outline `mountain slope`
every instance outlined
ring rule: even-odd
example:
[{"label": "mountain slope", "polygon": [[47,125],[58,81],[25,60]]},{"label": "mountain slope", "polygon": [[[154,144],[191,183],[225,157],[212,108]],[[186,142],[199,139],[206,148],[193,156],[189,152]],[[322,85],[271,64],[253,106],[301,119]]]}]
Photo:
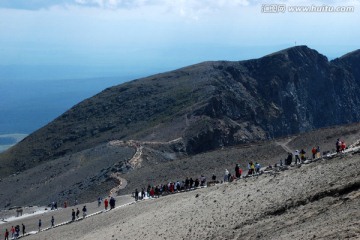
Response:
[{"label": "mountain slope", "polygon": [[221,61],[217,62],[206,62],[173,71],[136,80],[110,88],[78,104],[46,126],[33,133],[16,146],[0,155],[0,161],[3,166],[0,170],[0,176],[30,168],[42,162],[80,151],[114,139],[127,140],[131,139],[157,141],[167,141],[182,137],[183,146],[178,150],[186,154],[195,154],[220,147],[261,140],[297,133],[328,126],[360,121],[359,64],[360,66],[359,50],[329,62],[326,57],[305,46],[299,46],[277,52],[258,59],[236,62]]},{"label": "mountain slope", "polygon": [[[346,155],[341,154],[332,159],[320,161],[274,174],[266,174],[199,190],[172,195],[149,201],[141,201],[135,204],[114,210],[86,219],[28,237],[28,239],[138,239],[144,238],[155,239],[304,239],[360,239],[360,194],[359,189],[360,185],[359,164],[360,157],[359,152]],[[38,219],[34,217],[30,229],[36,229],[35,223]],[[54,214],[60,214],[66,210],[62,210]],[[49,222],[45,222],[44,227],[49,226]],[[70,208],[67,213],[70,217]]]},{"label": "mountain slope", "polygon": [[181,145],[150,142],[137,142],[133,144],[117,141],[99,145],[93,148],[64,156],[51,161],[47,161],[37,166],[1,179],[0,184],[0,209],[14,206],[37,205],[47,205],[54,200],[60,203],[65,201],[72,202],[77,199],[81,202],[92,201],[99,196],[108,196],[110,190],[119,185],[119,181],[112,177],[113,173],[126,180],[118,194],[130,194],[136,189],[146,188],[149,184],[154,185],[167,183],[171,181],[183,180],[187,177],[197,178],[203,174],[208,180],[214,174],[221,180],[226,168],[233,174],[235,164],[239,164],[241,168],[245,171],[250,160],[259,162],[263,166],[273,165],[288,157],[288,151],[295,151],[295,149],[305,149],[310,158],[312,146],[320,146],[321,152],[334,151],[336,139],[344,140],[349,145],[355,142],[359,141],[360,123],[321,129],[284,138],[248,144],[242,144],[188,156],[181,155],[176,148]]}]

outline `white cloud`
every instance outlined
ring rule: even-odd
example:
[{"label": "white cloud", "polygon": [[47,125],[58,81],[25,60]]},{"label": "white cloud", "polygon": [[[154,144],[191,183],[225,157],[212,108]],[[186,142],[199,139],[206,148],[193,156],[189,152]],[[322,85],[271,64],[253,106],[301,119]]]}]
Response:
[{"label": "white cloud", "polygon": [[[40,8],[36,11],[13,9],[0,9],[0,56],[0,64],[31,63],[77,64],[85,62],[89,65],[98,64],[131,64],[135,65],[162,64],[185,65],[205,60],[228,59],[239,59],[264,55],[271,52],[267,46],[277,46],[276,50],[293,45],[294,41],[316,48],[324,46],[322,52],[335,51],[337,44],[353,49],[357,46],[360,35],[357,25],[360,20],[359,11],[352,14],[299,14],[295,13],[279,14],[261,14],[261,4],[274,1],[222,0],[133,0],[53,0],[57,3],[51,7]],[[289,4],[301,3],[297,0],[280,1]],[[258,50],[263,46],[267,47],[267,51],[262,53]]]}]

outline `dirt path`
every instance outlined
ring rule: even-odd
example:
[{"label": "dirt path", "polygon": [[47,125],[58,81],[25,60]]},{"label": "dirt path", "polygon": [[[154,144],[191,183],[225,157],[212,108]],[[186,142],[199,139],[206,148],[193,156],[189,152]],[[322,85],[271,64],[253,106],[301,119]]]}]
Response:
[{"label": "dirt path", "polygon": [[136,149],[136,151],[132,158],[128,161],[132,168],[140,167],[141,166],[142,158],[142,151],[143,147],[140,142],[132,140],[126,141],[115,140],[108,143],[110,144],[108,145],[112,146],[131,147]]},{"label": "dirt path", "polygon": [[[23,237],[26,239],[34,234],[38,235],[38,222],[40,218],[42,220],[42,224],[41,231],[47,232],[47,237],[44,239],[63,239],[61,238],[51,238],[51,232],[56,231],[57,228],[62,228],[66,225],[78,225],[83,219],[82,209],[84,205],[87,207],[87,218],[91,218],[96,215],[103,214],[103,213],[107,214],[109,210],[105,211],[103,202],[99,207],[97,201],[87,203],[81,203],[75,206],[73,205],[69,206],[66,208],[59,208],[56,210],[49,210],[49,207],[45,210],[45,207],[39,207],[42,211],[37,212],[33,212],[22,217],[14,218],[9,219],[9,221],[0,223],[1,231],[1,237],[3,237],[3,230],[7,229],[10,230],[12,226],[16,226],[18,223],[21,227],[22,222],[26,227],[26,232],[28,236]],[[134,199],[129,195],[124,195],[115,197],[116,201],[116,208],[121,208],[130,204],[134,203]],[[72,209],[76,210],[77,208],[81,211],[80,216],[75,222],[71,222],[71,217]],[[55,227],[51,229],[51,222],[50,220],[53,215],[55,220],[54,223]],[[42,238],[34,237],[40,239]]]},{"label": "dirt path", "polygon": [[294,139],[292,138],[286,138],[288,139],[284,139],[280,141],[281,140],[274,142],[283,148],[286,152],[290,152],[291,153],[295,151],[291,149],[286,145]]},{"label": "dirt path", "polygon": [[121,173],[116,172],[118,173],[115,173],[111,174],[111,177],[119,181],[119,185],[110,190],[110,196],[114,197],[117,196],[118,191],[125,188],[127,185],[127,180],[121,177],[120,174]]},{"label": "dirt path", "polygon": [[360,139],[358,140],[357,141],[350,145],[349,144],[349,148],[353,148],[358,147],[360,146]]},{"label": "dirt path", "polygon": [[[178,142],[182,140],[181,136],[180,138],[175,139],[167,142],[151,141],[137,141],[133,140],[125,141],[116,140],[109,142],[109,145],[112,146],[131,147],[136,149],[136,151],[132,158],[128,161],[132,169],[141,167],[141,164],[143,160],[142,158],[144,145],[166,145]],[[118,181],[119,181],[119,185],[110,190],[110,196],[116,196],[117,192],[120,190],[125,188],[127,184],[127,180],[121,177],[119,172],[118,172],[111,174],[111,177]]]}]

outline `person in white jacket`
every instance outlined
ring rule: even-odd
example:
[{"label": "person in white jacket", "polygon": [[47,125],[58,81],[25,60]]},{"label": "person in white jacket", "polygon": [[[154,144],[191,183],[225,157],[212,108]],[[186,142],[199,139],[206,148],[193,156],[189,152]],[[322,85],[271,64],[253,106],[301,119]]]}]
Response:
[{"label": "person in white jacket", "polygon": [[229,175],[229,171],[226,169],[225,169],[224,182],[228,182],[229,181],[228,177]]},{"label": "person in white jacket", "polygon": [[296,150],[294,153],[295,159],[295,163],[296,165],[298,161],[300,165],[301,161],[299,157],[299,150]]}]

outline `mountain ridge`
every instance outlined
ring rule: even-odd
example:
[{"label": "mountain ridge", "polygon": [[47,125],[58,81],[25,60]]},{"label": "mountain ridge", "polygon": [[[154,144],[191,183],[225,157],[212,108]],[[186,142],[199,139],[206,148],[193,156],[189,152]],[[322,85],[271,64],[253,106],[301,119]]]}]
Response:
[{"label": "mountain ridge", "polygon": [[360,66],[358,50],[331,61],[316,51],[305,46],[296,46],[256,59],[240,61],[219,61],[205,62],[132,81],[106,89],[98,94],[79,103],[47,125],[33,133],[14,147],[0,155],[0,162],[7,166],[0,169],[0,176],[30,168],[42,162],[77,152],[113,140],[169,141],[181,137],[183,141],[180,150],[183,154],[195,154],[221,147],[262,140],[303,132],[318,128],[360,121],[360,96],[357,90],[360,84],[360,73],[354,66]]}]

